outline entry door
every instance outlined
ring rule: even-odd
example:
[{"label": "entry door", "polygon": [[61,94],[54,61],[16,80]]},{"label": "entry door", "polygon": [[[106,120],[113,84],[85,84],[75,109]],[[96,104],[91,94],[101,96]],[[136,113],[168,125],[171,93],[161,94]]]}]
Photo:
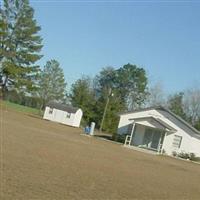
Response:
[{"label": "entry door", "polygon": [[158,148],[159,143],[161,136],[161,132],[158,130],[147,128],[145,131],[145,132],[143,140],[143,146],[145,146],[145,147],[157,150]]},{"label": "entry door", "polygon": [[158,147],[161,135],[160,131],[155,130],[153,134],[151,146],[151,148],[156,149],[158,149]]},{"label": "entry door", "polygon": [[151,143],[153,134],[152,129],[146,129],[145,132],[143,140],[143,145],[149,148],[151,147]]}]

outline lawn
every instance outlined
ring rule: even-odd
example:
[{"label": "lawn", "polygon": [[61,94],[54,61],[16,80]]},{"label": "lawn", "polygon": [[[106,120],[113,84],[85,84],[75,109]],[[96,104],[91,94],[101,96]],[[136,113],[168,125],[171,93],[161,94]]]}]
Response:
[{"label": "lawn", "polygon": [[3,102],[2,104],[5,109],[7,108],[10,109],[20,112],[27,113],[31,114],[40,115],[40,110],[38,109],[33,108],[17,104],[7,101],[3,101]]},{"label": "lawn", "polygon": [[199,200],[200,194],[200,165],[168,157],[162,156],[151,155],[125,148],[122,145],[102,140],[96,137],[87,137],[82,135],[83,131],[80,129],[70,127],[40,119],[32,115],[14,111],[10,107],[6,110],[1,108],[1,125],[0,129],[1,149],[1,175],[0,179],[1,187],[0,199],[5,200],[37,200],[94,199],[111,199],[115,200],[120,199],[182,199]]}]

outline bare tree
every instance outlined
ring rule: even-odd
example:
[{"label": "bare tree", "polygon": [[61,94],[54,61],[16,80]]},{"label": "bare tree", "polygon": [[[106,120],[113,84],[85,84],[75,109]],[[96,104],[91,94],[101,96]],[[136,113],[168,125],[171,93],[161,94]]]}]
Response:
[{"label": "bare tree", "polygon": [[197,88],[192,88],[185,91],[184,99],[183,100],[183,104],[185,112],[187,116],[191,121],[192,125],[196,125],[195,124],[199,119],[200,121],[200,88],[199,88],[195,87]]},{"label": "bare tree", "polygon": [[160,82],[156,82],[155,84],[150,87],[149,92],[149,93],[146,104],[148,105],[146,106],[152,106],[165,105],[166,103],[166,98],[162,83]]}]

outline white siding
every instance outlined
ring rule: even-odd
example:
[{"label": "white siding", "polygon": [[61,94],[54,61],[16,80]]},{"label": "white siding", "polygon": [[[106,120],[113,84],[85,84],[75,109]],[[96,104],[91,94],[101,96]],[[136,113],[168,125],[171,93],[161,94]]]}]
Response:
[{"label": "white siding", "polygon": [[192,138],[193,142],[192,143],[192,152],[196,154],[195,155],[199,156],[200,158],[200,139],[194,138]]},{"label": "white siding", "polygon": [[62,120],[64,116],[65,112],[60,110],[54,109],[53,108],[54,112],[54,116],[53,120],[56,122],[62,123]]},{"label": "white siding", "polygon": [[54,116],[54,108],[52,114],[49,114],[50,108],[51,107],[46,107],[45,110],[43,118],[49,120],[53,120]]},{"label": "white siding", "polygon": [[[181,152],[182,151],[190,153],[194,153],[198,156],[200,156],[200,138],[195,140],[194,135],[195,137],[196,133],[188,127],[173,116],[168,113],[168,112],[163,111],[159,111],[162,117],[161,119],[171,126],[177,130],[175,133],[171,134],[167,134],[166,138],[165,138],[163,147],[166,151],[168,154],[172,154],[173,151]],[[175,149],[172,145],[174,137],[174,135],[177,135],[182,137],[182,140],[181,145],[179,149]]]},{"label": "white siding", "polygon": [[82,117],[83,113],[81,109],[80,109],[75,113],[74,117],[73,126],[75,127],[79,127],[80,125],[80,124]]},{"label": "white siding", "polygon": [[[82,117],[83,113],[81,109],[78,109],[76,113],[69,113],[65,111],[60,110],[53,108],[53,112],[50,114],[49,112],[51,108],[47,106],[45,109],[44,115],[43,118],[48,120],[53,121],[67,125],[75,127],[79,127],[80,125],[80,124]],[[67,116],[71,115],[70,116],[70,117]]]},{"label": "white siding", "polygon": [[[183,151],[186,152],[190,152],[194,151],[192,150],[192,146],[193,140],[192,142],[192,137],[186,133],[182,131],[177,131],[176,133],[170,134],[168,133],[165,138],[164,140],[163,147],[163,148],[167,154],[171,155],[173,151],[179,152]],[[175,135],[177,135],[182,137],[182,139],[181,143],[180,148],[176,148],[173,146],[174,136]]]},{"label": "white siding", "polygon": [[130,121],[129,119],[134,118],[139,118],[152,116],[156,117],[161,116],[161,114],[155,110],[150,110],[148,111],[144,111],[132,113],[121,115],[120,118],[118,126],[118,134],[126,134],[127,129],[129,124],[134,121]]},{"label": "white siding", "polygon": [[[73,126],[73,124],[76,119],[75,118],[75,114],[73,113],[64,112],[64,114],[62,118],[62,122],[61,123],[71,126]],[[70,114],[70,118],[66,117],[69,115],[67,114]]]}]

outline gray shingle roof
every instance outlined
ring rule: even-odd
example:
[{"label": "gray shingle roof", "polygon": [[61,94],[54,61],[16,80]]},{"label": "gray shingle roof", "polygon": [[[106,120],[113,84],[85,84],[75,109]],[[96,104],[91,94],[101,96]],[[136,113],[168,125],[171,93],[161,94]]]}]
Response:
[{"label": "gray shingle roof", "polygon": [[74,107],[70,105],[67,105],[55,102],[50,102],[45,106],[49,106],[49,107],[64,111],[68,112],[69,113],[76,113],[79,108]]}]

